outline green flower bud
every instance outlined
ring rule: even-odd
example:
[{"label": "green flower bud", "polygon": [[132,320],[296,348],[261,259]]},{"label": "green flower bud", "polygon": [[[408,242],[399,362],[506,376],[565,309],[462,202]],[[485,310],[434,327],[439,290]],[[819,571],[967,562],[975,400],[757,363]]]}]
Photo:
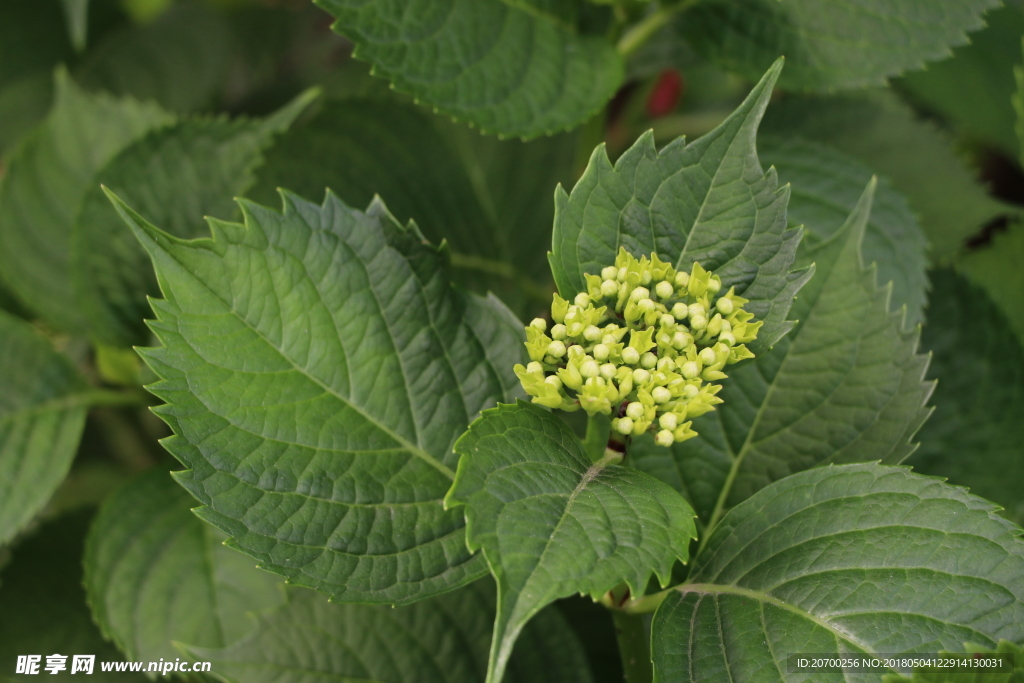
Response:
[{"label": "green flower bud", "polygon": [[662,386],[654,388],[651,393],[653,398],[656,403],[661,404],[668,402],[671,398],[671,391]]},{"label": "green flower bud", "polygon": [[628,435],[632,433],[634,425],[633,420],[628,417],[623,417],[613,421],[613,428],[618,432],[624,435]]},{"label": "green flower bud", "polygon": [[693,344],[693,337],[685,332],[681,330],[675,332],[672,338],[672,347],[680,351]]},{"label": "green flower bud", "polygon": [[689,307],[685,302],[678,302],[671,308],[671,315],[678,320],[682,320],[687,319]]},{"label": "green flower bud", "polygon": [[614,266],[608,266],[602,269],[601,274],[602,279],[609,280],[613,280],[617,277],[618,269]]},{"label": "green flower bud", "polygon": [[642,368],[638,368],[633,371],[632,376],[634,384],[644,384],[650,380],[650,372]]},{"label": "green flower bud", "polygon": [[585,292],[578,293],[574,299],[574,303],[578,306],[582,307],[586,307],[590,305],[591,301],[589,294]]},{"label": "green flower bud", "polygon": [[697,385],[691,384],[687,384],[683,386],[682,391],[683,397],[687,399],[692,399],[699,395],[699,389]]},{"label": "green flower bud", "polygon": [[602,282],[601,289],[601,294],[606,297],[611,297],[616,295],[619,290],[619,285],[615,280],[607,279]]},{"label": "green flower bud", "polygon": [[685,272],[681,271],[676,273],[674,280],[675,287],[683,288],[687,287],[689,279],[689,274]]},{"label": "green flower bud", "polygon": [[584,329],[584,324],[581,322],[572,322],[567,328],[568,335],[572,337],[577,337],[581,335]]},{"label": "green flower bud", "polygon": [[629,297],[629,301],[638,302],[643,299],[649,298],[650,294],[649,290],[644,287],[636,287],[631,293]]},{"label": "green flower bud", "polygon": [[701,369],[697,362],[693,361],[687,361],[681,366],[680,373],[687,379],[692,379],[699,376]]},{"label": "green flower bud", "polygon": [[599,370],[600,376],[610,381],[616,377],[618,367],[613,363],[606,363],[599,366]]},{"label": "green flower bud", "polygon": [[637,303],[637,307],[641,312],[645,314],[650,312],[655,311],[655,305],[654,301],[649,298],[642,298]]},{"label": "green flower bud", "polygon": [[678,419],[676,413],[666,413],[661,415],[658,421],[659,425],[664,429],[673,430],[677,427],[677,423]]},{"label": "green flower bud", "polygon": [[736,340],[733,334],[729,332],[722,332],[719,336],[719,340],[727,345],[732,346],[736,344]]},{"label": "green flower bud", "polygon": [[563,323],[567,313],[569,305],[568,301],[563,299],[557,294],[557,293],[553,295],[552,312],[552,319],[557,323]]},{"label": "green flower bud", "polygon": [[681,426],[676,428],[673,432],[674,440],[677,442],[682,442],[694,437],[698,434],[690,428],[693,422],[686,422]]},{"label": "green flower bud", "polygon": [[723,321],[721,315],[716,313],[714,317],[710,320],[706,329],[706,334],[713,337],[717,336],[721,330]]},{"label": "green flower bud", "polygon": [[566,346],[561,340],[554,340],[549,343],[547,347],[547,354],[558,359],[566,355]]},{"label": "green flower bud", "polygon": [[551,330],[551,337],[556,340],[564,340],[567,335],[567,327],[563,324],[560,323],[553,326]]},{"label": "green flower bud", "polygon": [[635,349],[631,347],[625,347],[621,354],[624,362],[631,365],[639,364],[640,358],[640,353]]},{"label": "green flower bud", "polygon": [[580,374],[585,378],[589,378],[596,377],[600,371],[599,366],[596,361],[591,359],[583,362],[580,366]]},{"label": "green flower bud", "polygon": [[626,416],[634,420],[639,420],[644,417],[645,411],[644,406],[638,402],[632,402],[627,405],[626,412]]},{"label": "green flower bud", "polygon": [[641,366],[647,369],[653,368],[657,365],[658,357],[654,354],[649,352],[645,352],[640,358],[640,362]]},{"label": "green flower bud", "polygon": [[600,343],[595,346],[592,352],[595,359],[599,361],[604,361],[608,359],[610,352],[609,345],[603,344],[605,343]]},{"label": "green flower bud", "polygon": [[559,390],[563,387],[561,380],[555,375],[550,375],[544,378],[544,382],[552,386],[557,390]]},{"label": "green flower bud", "polygon": [[663,357],[658,360],[656,366],[659,371],[666,372],[670,372],[676,370],[676,365],[675,361],[671,358],[667,357]]},{"label": "green flower bud", "polygon": [[699,356],[701,362],[705,365],[713,365],[717,361],[717,357],[715,351],[711,348],[705,348],[700,351]]},{"label": "green flower bud", "polygon": [[655,292],[659,298],[666,299],[672,297],[674,293],[674,289],[671,283],[664,281],[660,281],[655,287]]},{"label": "green flower bud", "polygon": [[583,335],[586,340],[591,342],[597,341],[602,338],[602,333],[601,329],[594,325],[590,325],[583,329]]},{"label": "green flower bud", "polygon": [[655,441],[657,445],[665,447],[671,446],[675,440],[672,432],[666,429],[665,429],[658,432],[655,437]]},{"label": "green flower bud", "polygon": [[734,306],[733,302],[730,298],[726,297],[721,297],[716,303],[716,309],[720,312],[725,315],[731,314],[734,310]]},{"label": "green flower bud", "polygon": [[664,314],[660,316],[659,322],[662,326],[668,328],[674,328],[676,321],[674,317],[670,314]]},{"label": "green flower bud", "polygon": [[692,329],[697,330],[702,330],[706,328],[708,323],[707,319],[702,315],[697,316],[693,316],[690,320],[690,325]]},{"label": "green flower bud", "polygon": [[547,326],[547,322],[544,318],[533,318],[529,326],[542,332],[546,331]]}]

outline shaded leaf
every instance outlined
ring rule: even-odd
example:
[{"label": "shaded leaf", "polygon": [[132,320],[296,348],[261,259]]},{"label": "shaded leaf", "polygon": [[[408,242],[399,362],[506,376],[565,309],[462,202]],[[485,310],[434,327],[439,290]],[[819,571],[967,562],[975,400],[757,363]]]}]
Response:
[{"label": "shaded leaf", "polygon": [[928,310],[928,321],[922,336],[922,346],[932,353],[931,375],[939,379],[934,397],[935,413],[919,433],[921,445],[910,461],[915,468],[927,474],[948,477],[951,483],[970,487],[971,491],[1005,507],[1009,518],[1024,523],[1024,428],[1020,418],[1024,413],[1024,351],[1006,319],[984,291],[950,270],[943,269],[932,272],[934,287]]},{"label": "shaded leaf", "polygon": [[983,287],[1003,312],[1011,329],[1015,331],[1020,342],[1024,345],[1024,270],[1020,266],[1024,253],[1024,223],[1016,221],[1009,225],[1006,231],[995,233],[988,244],[966,253],[958,264],[970,280]]},{"label": "shaded leaf", "polygon": [[442,509],[441,499],[453,479],[457,458],[451,446],[480,410],[519,392],[511,366],[523,357],[522,327],[497,300],[468,295],[450,287],[444,252],[424,244],[414,229],[402,229],[378,200],[364,213],[352,210],[330,193],[322,207],[285,193],[284,214],[243,201],[244,225],[211,220],[214,238],[185,241],[154,228],[116,199],[118,210],[151,255],[165,299],[152,301],[157,320],[150,325],[164,346],[142,353],[161,380],[150,389],[170,405],[158,410],[176,432],[164,445],[189,468],[177,478],[203,505],[197,514],[232,537],[227,543],[257,558],[263,567],[344,601],[404,603],[449,590],[485,574],[483,561],[466,550],[462,515]]},{"label": "shaded leaf", "polygon": [[159,467],[128,483],[105,501],[90,528],[84,561],[86,589],[95,620],[107,636],[133,661],[173,660],[181,655],[174,645],[174,641],[212,648],[223,647],[242,638],[251,630],[250,611],[284,603],[284,586],[276,576],[256,569],[251,559],[223,545],[225,536],[193,515],[188,506],[195,501]]},{"label": "shaded leaf", "polygon": [[[760,154],[764,162],[778,167],[780,182],[793,185],[787,214],[791,225],[803,225],[808,246],[814,246],[830,238],[845,222],[872,176],[871,170],[855,159],[830,147],[796,137],[763,136],[759,142]],[[877,264],[879,283],[893,282],[891,308],[907,307],[906,325],[910,327],[923,321],[923,311],[927,298],[928,281],[925,273],[927,262],[927,243],[917,219],[904,198],[887,180],[880,179],[862,244],[864,262]]]},{"label": "shaded leaf", "polygon": [[[610,42],[602,36],[583,35],[549,18],[498,0],[391,0],[371,4],[357,0],[318,0],[317,4],[336,18],[334,29],[356,43],[355,56],[375,64],[374,74],[389,79],[397,89],[444,113],[479,127],[484,132],[523,137],[550,134],[575,127],[600,109],[621,85],[624,64]],[[555,3],[529,0],[531,8]]]},{"label": "shaded leaf", "polygon": [[794,324],[785,320],[791,301],[811,272],[791,272],[801,231],[786,228],[787,188],[779,188],[775,171],[763,172],[755,148],[756,131],[782,66],[781,59],[771,68],[736,111],[716,129],[688,145],[681,137],[658,152],[651,132],[646,133],[612,165],[602,145],[595,150],[585,173],[569,195],[560,188],[556,192],[555,222],[550,263],[561,294],[571,299],[585,289],[584,273],[596,274],[613,263],[620,246],[638,257],[655,252],[678,269],[688,270],[694,260],[721,277],[724,289],[735,286],[739,294],[752,301],[744,307],[765,323],[756,340],[748,345],[757,354],[773,346]]},{"label": "shaded leaf", "polygon": [[590,594],[595,600],[624,580],[634,595],[642,594],[652,573],[666,586],[675,561],[688,559],[690,539],[696,538],[692,510],[676,491],[642,472],[610,464],[607,458],[594,463],[577,437],[561,419],[532,404],[521,402],[485,411],[455,446],[461,456],[457,476],[445,504],[465,506],[468,545],[481,550],[498,584],[498,601],[487,678],[492,683],[500,681],[519,632],[540,609],[557,599],[576,593]]},{"label": "shaded leaf", "polygon": [[55,104],[46,121],[30,135],[9,160],[0,188],[0,269],[15,296],[56,328],[79,332],[87,327],[84,311],[68,303],[75,299],[70,269],[72,226],[77,207],[91,187],[96,172],[125,147],[148,131],[171,122],[171,117],[153,105],[85,93],[61,73],[57,79]]},{"label": "shaded leaf", "polygon": [[968,43],[967,33],[984,27],[981,15],[998,4],[997,0],[946,0],[939,11],[929,0],[873,0],[864,4],[832,0],[704,0],[681,16],[679,22],[685,35],[697,49],[710,59],[749,78],[755,78],[780,55],[785,55],[790,64],[781,82],[787,87],[818,90],[883,85],[887,77],[923,67],[924,62],[947,57],[950,47]]},{"label": "shaded leaf", "polygon": [[694,426],[700,436],[666,449],[656,446],[648,436],[635,442],[631,450],[640,468],[668,482],[685,494],[701,517],[712,528],[723,513],[767,485],[801,470],[824,464],[876,460],[891,464],[899,463],[915,449],[910,440],[930,412],[924,405],[934,385],[923,380],[928,358],[917,354],[918,331],[903,332],[902,315],[888,311],[889,289],[877,287],[874,268],[864,269],[859,250],[869,218],[874,186],[870,184],[842,229],[827,241],[814,247],[802,246],[798,265],[816,263],[816,275],[804,288],[790,312],[801,321],[799,327],[777,345],[773,351],[731,371],[721,393],[724,403]]},{"label": "shaded leaf", "polygon": [[[991,648],[1000,639],[1017,641],[1024,637],[1024,545],[1019,528],[993,513],[993,505],[960,489],[906,470],[872,463],[815,468],[773,483],[728,513],[695,558],[688,582],[671,592],[658,609],[651,628],[655,681],[699,681],[706,683],[743,680],[788,681],[786,658],[791,653],[933,653],[941,649],[958,649],[968,640]],[[838,674],[830,680],[878,683],[879,673]]]}]

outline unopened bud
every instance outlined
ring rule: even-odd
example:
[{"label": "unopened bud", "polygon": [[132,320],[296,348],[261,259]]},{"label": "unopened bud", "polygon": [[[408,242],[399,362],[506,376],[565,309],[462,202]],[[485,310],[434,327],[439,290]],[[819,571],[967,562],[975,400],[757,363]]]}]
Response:
[{"label": "unopened bud", "polygon": [[716,303],[716,307],[718,311],[724,315],[728,315],[732,313],[734,309],[733,303],[731,299],[724,297],[719,299]]},{"label": "unopened bud", "polygon": [[554,340],[548,345],[547,354],[555,358],[562,358],[566,353],[566,346],[561,340]]},{"label": "unopened bud", "polygon": [[668,402],[671,398],[671,394],[670,390],[662,386],[653,388],[651,395],[656,403],[661,404]]},{"label": "unopened bud", "polygon": [[645,352],[640,358],[640,363],[644,368],[649,369],[653,368],[657,365],[658,359],[655,354],[650,352]]},{"label": "unopened bud", "polygon": [[563,324],[560,323],[553,326],[551,331],[551,335],[553,339],[558,340],[564,340],[567,335],[567,327]]},{"label": "unopened bud", "polygon": [[622,352],[622,357],[624,362],[631,365],[634,365],[640,362],[640,355],[638,351],[631,347],[625,347]]},{"label": "unopened bud", "polygon": [[584,338],[589,341],[595,341],[599,340],[602,336],[602,331],[597,327],[593,325],[590,325],[584,328],[583,333]]},{"label": "unopened bud", "polygon": [[601,294],[606,297],[614,296],[618,293],[619,285],[615,280],[607,279],[601,283]]},{"label": "unopened bud", "polygon": [[674,441],[674,437],[671,431],[665,430],[661,430],[656,434],[655,439],[656,444],[660,446],[667,447],[672,445]]},{"label": "unopened bud", "polygon": [[650,372],[647,370],[642,368],[638,368],[633,371],[632,377],[634,384],[642,384],[647,382],[650,378]]},{"label": "unopened bud", "polygon": [[688,399],[692,399],[696,397],[699,393],[699,388],[692,384],[688,384],[683,387],[682,392],[684,397]]},{"label": "unopened bud", "polygon": [[596,345],[593,350],[593,355],[596,360],[601,361],[605,361],[609,357],[610,351],[609,346],[605,344],[601,343]]},{"label": "unopened bud", "polygon": [[712,348],[705,348],[700,351],[699,356],[702,363],[706,365],[710,365],[714,364],[717,360],[716,354]]},{"label": "unopened bud", "polygon": [[665,413],[659,417],[659,424],[663,429],[672,430],[676,429],[678,420],[676,414],[672,413]]},{"label": "unopened bud", "polygon": [[550,375],[544,378],[544,382],[552,386],[557,390],[562,388],[562,382],[556,375]]},{"label": "unopened bud", "polygon": [[649,298],[650,294],[649,290],[644,287],[636,287],[631,293],[629,297],[629,301],[637,302],[642,299]]},{"label": "unopened bud", "polygon": [[678,320],[685,320],[688,316],[688,307],[686,303],[682,302],[678,302],[671,308],[671,313],[674,318]]},{"label": "unopened bud", "polygon": [[692,379],[698,377],[701,369],[697,362],[693,361],[686,361],[681,368],[681,374],[687,379]]},{"label": "unopened bud", "polygon": [[677,287],[687,287],[689,280],[689,273],[682,271],[678,271],[675,277],[674,282]]},{"label": "unopened bud", "polygon": [[628,417],[623,417],[616,420],[616,425],[613,425],[618,432],[624,435],[628,435],[632,433],[634,425],[633,420]]},{"label": "unopened bud", "polygon": [[712,276],[708,282],[707,288],[709,292],[713,293],[717,293],[721,289],[722,285],[721,280],[716,276]]},{"label": "unopened bud", "polygon": [[579,292],[574,299],[574,303],[578,306],[583,307],[587,307],[591,302],[589,294],[585,292]]},{"label": "unopened bud", "polygon": [[658,360],[656,368],[660,371],[665,372],[669,372],[673,371],[676,367],[675,361],[671,358],[666,357]]},{"label": "unopened bud", "polygon": [[674,292],[674,289],[671,283],[664,281],[660,281],[655,287],[655,292],[659,298],[666,299],[672,296]]},{"label": "unopened bud", "polygon": [[592,360],[586,360],[580,366],[580,374],[585,378],[597,377],[599,373],[599,367],[596,361]]},{"label": "unopened bud", "polygon": [[626,416],[634,420],[638,420],[643,418],[645,411],[644,406],[640,403],[635,401],[628,404],[626,410]]},{"label": "unopened bud", "polygon": [[618,269],[614,266],[608,266],[603,268],[601,272],[601,276],[603,280],[613,280],[617,277]]},{"label": "unopened bud", "polygon": [[695,316],[690,319],[690,325],[692,329],[697,330],[702,330],[707,327],[708,322],[706,317],[699,315],[700,316]]},{"label": "unopened bud", "polygon": [[617,370],[617,366],[612,363],[605,363],[600,366],[599,370],[600,376],[609,381],[615,378]]},{"label": "unopened bud", "polygon": [[547,329],[547,320],[538,317],[533,319],[530,324],[530,326],[543,332]]},{"label": "unopened bud", "polygon": [[670,314],[663,314],[660,318],[660,324],[665,327],[671,327],[675,325],[675,318]]}]

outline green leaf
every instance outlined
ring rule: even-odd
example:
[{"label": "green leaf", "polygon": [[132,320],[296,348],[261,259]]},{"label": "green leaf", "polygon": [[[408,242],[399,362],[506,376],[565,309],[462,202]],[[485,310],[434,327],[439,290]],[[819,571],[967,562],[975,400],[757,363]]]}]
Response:
[{"label": "green leaf", "polygon": [[[845,222],[872,176],[871,170],[855,159],[828,146],[805,140],[797,136],[789,137],[763,136],[759,143],[759,152],[764,162],[778,167],[780,182],[793,185],[787,214],[791,224],[805,226],[805,242],[811,247],[829,239]],[[926,256],[927,242],[916,217],[904,198],[887,180],[881,179],[877,188],[862,244],[864,262],[877,264],[879,282],[893,282],[892,308],[907,307],[906,324],[911,327],[923,321],[923,311],[927,298]]]},{"label": "green leaf", "polygon": [[968,43],[967,33],[984,27],[981,14],[998,5],[998,0],[946,0],[938,12],[929,0],[878,0],[868,3],[852,3],[833,0],[704,0],[680,17],[679,22],[685,36],[706,57],[749,78],[756,78],[778,55],[785,55],[790,64],[781,82],[788,88],[827,90],[885,84],[886,78],[908,70],[923,68],[924,62],[947,57],[951,47]]},{"label": "green leaf", "polygon": [[0,459],[0,546],[4,545],[29,524],[33,518],[46,504],[69,470],[81,437],[87,408],[93,396],[87,383],[67,358],[56,352],[48,341],[26,323],[0,310]]},{"label": "green leaf", "polygon": [[223,88],[228,77],[231,64],[233,41],[227,20],[217,11],[199,4],[180,4],[164,12],[152,23],[129,26],[112,33],[99,43],[76,73],[83,86],[91,90],[104,90],[142,100],[153,100],[170,111],[189,112],[207,108]]},{"label": "green leaf", "polygon": [[153,105],[101,95],[87,95],[62,73],[58,73],[55,104],[46,121],[29,136],[9,160],[0,188],[0,268],[7,283],[18,298],[56,328],[76,332],[87,328],[86,316],[80,308],[68,304],[75,299],[70,269],[72,226],[77,207],[90,188],[96,172],[125,147],[148,131],[171,122],[171,117]]},{"label": "green leaf", "polygon": [[930,123],[917,119],[913,112],[890,92],[880,91],[865,94],[827,97],[790,97],[780,102],[769,111],[764,123],[764,131],[788,137],[793,135],[828,144],[856,158],[892,182],[894,188],[903,194],[920,218],[920,223],[930,243],[932,259],[940,263],[949,261],[958,253],[965,241],[995,217],[1019,210],[990,197],[954,151],[948,138]]},{"label": "green leaf", "polygon": [[929,65],[925,70],[909,74],[896,81],[896,87],[906,92],[925,109],[940,116],[971,138],[998,147],[1013,157],[1017,157],[1018,145],[1014,130],[1013,109],[1006,105],[1014,90],[1013,60],[1007,56],[1018,53],[1024,28],[1024,12],[1018,5],[994,9],[985,18],[988,26],[972,36],[969,44],[955,50],[951,58]]},{"label": "green leaf", "polygon": [[[142,673],[102,673],[100,663],[123,661],[123,656],[110,644],[106,642],[92,621],[82,586],[81,558],[89,515],[77,514],[46,523],[14,549],[12,562],[0,573],[0,628],[0,682],[29,681],[41,679],[73,681],[83,679],[81,674],[70,675],[73,654],[96,654],[94,673],[84,680],[111,683],[144,683],[148,680]],[[41,654],[40,675],[15,675],[18,655]],[[45,671],[46,656],[54,653],[67,655],[67,669],[62,676],[52,676]]]},{"label": "green leaf", "polygon": [[84,561],[87,596],[95,619],[107,637],[114,641],[131,661],[172,660],[180,655],[174,641],[210,648],[223,647],[244,637],[252,628],[247,612],[284,603],[284,584],[274,575],[256,570],[251,559],[223,545],[224,536],[192,514],[188,505],[194,501],[163,469],[156,468],[129,483],[106,500],[90,527]]},{"label": "green leaf", "polygon": [[520,391],[510,367],[524,357],[522,327],[496,299],[468,295],[450,287],[444,252],[425,244],[416,229],[402,229],[378,200],[364,213],[350,209],[330,193],[322,207],[284,193],[284,214],[242,200],[245,225],[210,220],[214,239],[181,240],[156,229],[114,197],[117,208],[152,257],[165,300],[152,301],[157,320],[150,325],[164,346],[142,353],[161,380],[150,389],[169,405],[158,410],[176,432],[164,445],[190,469],[176,477],[203,505],[196,514],[233,537],[227,543],[258,559],[263,567],[343,601],[405,603],[455,588],[486,573],[484,562],[466,550],[463,515],[443,509],[441,500],[452,481],[457,460],[451,445],[481,410]]},{"label": "green leaf", "polygon": [[315,93],[308,92],[266,119],[191,119],[153,132],[123,150],[98,172],[75,217],[72,247],[72,265],[78,306],[87,314],[88,328],[93,339],[111,345],[124,347],[145,342],[149,338],[142,319],[150,312],[146,294],[156,294],[157,288],[147,255],[118,217],[100,186],[104,185],[176,236],[190,238],[208,234],[202,217],[210,215],[232,217],[236,210],[232,197],[242,194],[255,180],[255,168],[262,162],[262,151],[308,106]]},{"label": "green leaf", "polygon": [[[222,650],[187,648],[190,655],[199,660],[214,662],[213,670],[227,681],[242,683],[326,683],[330,681],[373,681],[381,683],[411,683],[415,681],[436,681],[440,683],[480,683],[486,664],[489,628],[494,614],[493,582],[480,580],[453,593],[395,609],[377,606],[331,604],[317,594],[297,589],[290,590],[288,603],[280,608],[257,613],[255,628],[248,637]],[[508,683],[590,683],[592,677],[580,643],[555,608],[544,611],[527,628],[509,667]]]},{"label": "green leaf", "polygon": [[874,268],[864,269],[859,250],[870,215],[874,186],[871,182],[842,229],[828,241],[814,247],[802,246],[798,265],[816,263],[816,273],[793,306],[792,314],[801,320],[800,326],[767,354],[733,370],[720,395],[725,402],[694,426],[700,436],[664,450],[646,436],[633,444],[631,451],[639,467],[681,490],[711,529],[728,508],[735,506],[769,484],[801,470],[824,464],[876,460],[898,464],[915,449],[910,440],[930,412],[923,406],[934,385],[923,380],[928,358],[917,354],[918,331],[903,332],[901,313],[889,313],[889,288],[877,289]]},{"label": "green leaf", "polygon": [[1020,418],[1024,413],[1024,349],[1004,316],[984,291],[950,270],[943,269],[932,272],[933,290],[928,309],[928,321],[922,336],[922,346],[932,353],[931,373],[938,381],[934,397],[935,414],[920,431],[920,447],[909,462],[923,473],[945,476],[954,484],[968,486],[972,492],[1005,506],[1008,517],[1019,523],[1024,521],[1024,426]]},{"label": "green leaf", "polygon": [[996,232],[988,244],[966,253],[959,264],[965,274],[974,282],[983,287],[1001,309],[1008,320],[1009,327],[1014,330],[1019,340],[1024,344],[1024,271],[1020,266],[1020,259],[1024,251],[1024,223],[1017,221],[1010,224],[1005,232]]},{"label": "green leaf", "polygon": [[584,174],[569,195],[560,188],[556,191],[555,221],[550,264],[561,294],[569,298],[586,289],[584,273],[596,274],[613,263],[620,246],[637,256],[654,253],[684,271],[695,261],[720,276],[725,289],[735,285],[739,294],[752,301],[745,308],[765,323],[756,340],[749,345],[756,354],[772,347],[794,324],[785,319],[793,298],[811,272],[791,272],[801,231],[786,228],[787,188],[779,188],[775,170],[763,173],[755,148],[756,131],[782,66],[781,59],[763,77],[739,108],[714,130],[688,145],[681,137],[657,152],[651,131],[645,134],[612,165],[603,145],[596,149]]},{"label": "green leaf", "polygon": [[[688,582],[670,593],[656,612],[652,626],[652,652],[656,681],[717,683],[743,680],[788,681],[786,658],[791,653],[933,653],[940,649],[958,649],[968,641],[991,647],[1000,639],[1018,641],[1024,638],[1024,545],[1019,528],[994,514],[992,504],[936,479],[915,474],[908,470],[871,463],[816,468],[773,483],[728,513],[694,561]],[[843,678],[838,673],[833,680],[879,681],[878,673]]]},{"label": "green leaf", "polygon": [[[982,669],[971,672],[955,669],[925,670],[917,670],[909,677],[897,674],[888,674],[882,677],[883,683],[1021,683],[1024,679],[1024,648],[1008,641],[1001,640],[994,650],[978,646],[967,646],[964,651],[969,654],[981,654],[1002,653],[1009,654],[1015,662],[1012,672],[999,672]],[[963,656],[964,652],[955,651],[939,653],[943,655]]]},{"label": "green leaf", "polygon": [[521,402],[485,411],[455,446],[462,458],[446,505],[466,505],[467,542],[472,549],[481,549],[498,584],[498,604],[486,681],[499,683],[516,640],[524,625],[545,605],[574,593],[589,593],[595,600],[624,580],[634,595],[642,594],[652,573],[657,575],[663,586],[669,581],[674,561],[688,559],[690,539],[696,538],[692,509],[673,489],[642,472],[610,464],[607,458],[592,463],[582,443],[561,419],[532,404]]},{"label": "green leaf", "polygon": [[[582,35],[557,22],[498,0],[392,0],[370,3],[359,0],[318,0],[317,4],[336,18],[333,28],[356,44],[355,56],[375,64],[374,73],[391,81],[395,87],[441,112],[478,127],[485,132],[525,138],[567,130],[592,117],[610,98],[622,83],[624,64],[610,42],[599,36]],[[530,6],[553,4],[531,0]]]},{"label": "green leaf", "polygon": [[507,4],[533,13],[541,17],[561,23],[568,29],[574,29],[579,18],[580,0],[502,0]]}]

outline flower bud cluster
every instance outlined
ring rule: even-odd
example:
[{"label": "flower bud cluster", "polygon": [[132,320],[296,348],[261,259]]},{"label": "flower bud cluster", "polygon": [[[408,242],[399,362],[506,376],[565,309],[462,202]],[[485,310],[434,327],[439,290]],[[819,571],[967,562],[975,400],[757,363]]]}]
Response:
[{"label": "flower bud cluster", "polygon": [[752,322],[753,315],[742,307],[749,301],[735,294],[735,287],[720,295],[721,279],[694,262],[690,272],[678,271],[654,255],[637,259],[621,248],[614,265],[604,268],[599,275],[584,275],[588,287],[570,302],[555,294],[551,310],[552,324],[539,317],[528,325],[526,345],[531,362],[526,366],[517,363],[514,371],[535,403],[564,410],[613,415],[612,430],[623,437],[653,431],[657,443],[665,446],[694,437],[691,420],[715,408],[726,366],[754,356],[745,345],[756,338],[762,322]]}]

